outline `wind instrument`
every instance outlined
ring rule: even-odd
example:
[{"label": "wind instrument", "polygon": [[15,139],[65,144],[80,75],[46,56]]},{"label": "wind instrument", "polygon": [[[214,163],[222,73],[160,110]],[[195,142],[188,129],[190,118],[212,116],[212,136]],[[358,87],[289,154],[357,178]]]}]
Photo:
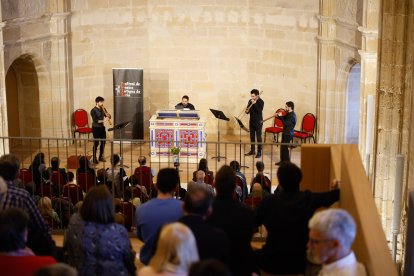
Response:
[{"label": "wind instrument", "polygon": [[[237,117],[238,119],[242,114],[243,116],[239,119],[243,118],[244,115],[249,113],[251,106],[252,108],[253,103],[251,103],[247,108],[243,108]],[[259,96],[263,94],[263,90],[261,90],[259,94]]]}]

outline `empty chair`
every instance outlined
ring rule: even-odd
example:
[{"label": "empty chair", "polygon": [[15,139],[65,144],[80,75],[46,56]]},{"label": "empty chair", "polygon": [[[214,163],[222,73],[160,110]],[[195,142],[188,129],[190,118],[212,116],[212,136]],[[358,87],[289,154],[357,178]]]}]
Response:
[{"label": "empty chair", "polygon": [[301,142],[306,142],[307,139],[312,139],[315,144],[314,130],[315,132],[316,122],[316,117],[312,113],[308,113],[306,114],[305,114],[302,120],[302,124],[301,129],[300,131],[295,130],[294,133],[294,137],[301,139]]},{"label": "empty chair", "polygon": [[83,109],[77,109],[74,113],[74,128],[75,126],[74,133],[74,138],[76,138],[76,133],[78,133],[78,137],[80,138],[80,135],[83,134],[87,134],[89,139],[90,132],[91,134],[92,132],[92,128],[89,127],[88,118],[88,113]]},{"label": "empty chair", "polygon": [[[265,133],[264,142],[266,142],[266,135],[267,133],[271,133],[274,135],[274,139],[277,143],[278,141],[278,135],[283,132],[283,122],[276,116],[275,116],[273,121],[273,125],[272,127],[268,127],[265,129]],[[286,113],[284,109],[280,108],[274,113],[276,114],[280,112],[282,112],[283,116]]]}]

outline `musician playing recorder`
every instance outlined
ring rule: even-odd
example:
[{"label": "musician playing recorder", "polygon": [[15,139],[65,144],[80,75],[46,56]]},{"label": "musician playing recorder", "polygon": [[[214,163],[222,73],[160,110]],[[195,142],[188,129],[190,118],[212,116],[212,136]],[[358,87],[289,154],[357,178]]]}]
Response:
[{"label": "musician playing recorder", "polygon": [[263,145],[259,144],[257,148],[257,154],[255,150],[255,146],[254,142],[256,137],[258,143],[262,142],[262,135],[263,117],[262,113],[264,106],[264,101],[260,97],[259,90],[255,89],[250,91],[251,97],[248,103],[245,112],[246,114],[250,114],[249,126],[250,132],[251,150],[244,155],[248,156],[256,154],[255,158],[260,158],[262,155],[262,146]]},{"label": "musician playing recorder", "polygon": [[[104,97],[98,96],[95,100],[96,105],[90,112],[92,119],[92,131],[94,139],[106,139],[106,132],[104,122],[110,122],[111,116],[103,105],[104,101]],[[105,141],[94,141],[93,152],[93,163],[98,164],[100,161],[105,162],[104,153]],[[100,142],[99,160],[96,157],[97,149]]]},{"label": "musician playing recorder", "polygon": [[[287,101],[285,107],[286,114],[283,116],[282,111],[275,115],[277,117],[283,122],[282,143],[290,143],[290,142],[293,138],[294,134],[294,130],[296,123],[297,120],[296,115],[294,111],[294,103],[291,101]],[[281,146],[280,155],[280,161],[274,164],[276,165],[280,165],[282,161],[286,161],[290,162],[290,157],[288,149],[288,145],[283,145]]]}]

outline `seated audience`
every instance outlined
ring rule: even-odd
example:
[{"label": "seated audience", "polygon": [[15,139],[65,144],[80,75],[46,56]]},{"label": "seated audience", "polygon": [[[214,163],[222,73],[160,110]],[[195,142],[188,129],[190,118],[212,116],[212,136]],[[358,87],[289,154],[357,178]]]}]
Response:
[{"label": "seated audience", "polygon": [[193,176],[192,180],[195,181],[197,181],[196,174],[198,173],[196,172],[200,170],[204,171],[205,175],[206,175],[205,179],[205,183],[213,185],[212,184],[214,183],[212,183],[214,179],[214,174],[213,172],[209,170],[208,165],[207,159],[203,158],[201,160],[200,158],[199,164],[197,169],[198,170],[193,172]]},{"label": "seated audience", "polygon": [[120,163],[121,157],[117,154],[113,154],[111,160],[111,168],[106,169],[106,179],[115,189],[114,197],[118,197],[122,199],[125,188],[129,185],[129,181],[125,171],[121,165]]},{"label": "seated audience", "polygon": [[204,189],[209,192],[213,197],[215,193],[213,186],[204,182],[205,176],[205,172],[201,170],[198,170],[196,174],[196,181],[190,181],[187,186],[187,191],[189,191],[194,188],[197,187],[203,188]]},{"label": "seated audience", "polygon": [[147,161],[145,156],[139,156],[138,161],[138,162],[140,166],[135,169],[136,172],[138,168],[144,169],[145,168],[149,168],[147,169],[151,172],[151,176],[154,177],[155,175],[155,170],[152,168],[146,165]]},{"label": "seated audience", "polygon": [[262,189],[269,193],[270,195],[271,191],[271,184],[270,180],[266,178],[267,177],[260,173],[257,173],[255,177],[252,180],[252,184],[250,188],[250,192],[252,191],[252,187],[254,183],[258,183],[261,185]]},{"label": "seated audience", "polygon": [[58,172],[62,175],[65,182],[63,183],[55,183],[57,184],[64,185],[68,180],[68,176],[65,168],[60,168],[60,161],[58,157],[52,157],[50,163],[51,161],[51,168],[50,166],[47,170],[51,172]]},{"label": "seated audience", "polygon": [[318,264],[322,264],[322,268],[319,274],[329,276],[339,275],[360,276],[365,276],[366,273],[363,265],[357,261],[354,253],[351,248],[356,235],[356,225],[354,219],[347,211],[339,209],[328,209],[315,213],[309,222],[308,259],[313,263]]},{"label": "seated audience", "polygon": [[94,175],[95,177],[95,171],[94,169],[90,167],[90,162],[87,158],[86,156],[81,156],[79,159],[79,168],[77,170],[77,174],[82,173],[90,173]]},{"label": "seated audience", "polygon": [[309,191],[299,191],[300,183],[302,179],[302,173],[299,167],[293,163],[287,162],[282,162],[277,172],[277,176],[280,188],[280,191],[263,199],[257,210],[257,223],[266,227],[268,234],[265,245],[263,246],[260,258],[260,266],[263,273],[272,274],[304,274],[306,265],[306,245],[308,238],[308,222],[315,210],[321,207],[328,207],[339,200],[339,190],[333,190],[328,192],[318,193],[313,193]]},{"label": "seated audience", "polygon": [[51,179],[51,175],[49,171],[48,170],[44,170],[42,173],[41,190],[41,196],[47,196],[54,197],[59,195],[59,189],[58,184],[53,183]]},{"label": "seated audience", "polygon": [[52,202],[50,198],[48,197],[42,197],[39,201],[38,205],[40,212],[45,219],[48,218],[54,219],[53,220],[56,225],[60,223],[60,220],[58,215],[54,209],[52,207]]},{"label": "seated audience", "polygon": [[157,191],[153,183],[153,177],[155,176],[155,172],[153,168],[147,166],[146,163],[147,162],[145,156],[139,156],[138,161],[140,165],[139,167],[135,168],[134,175],[136,177],[134,180],[136,185],[144,186],[146,189],[147,194],[152,198],[156,197],[157,195]]},{"label": "seated audience", "polygon": [[[137,197],[139,198],[141,203],[142,203],[146,202],[149,198],[149,196],[148,194],[145,186],[141,185],[140,184],[139,176],[134,174],[130,178],[130,182],[132,186],[127,189],[128,190],[129,190],[131,198],[133,199]],[[135,191],[135,189],[138,189],[138,191]]]},{"label": "seated audience", "polygon": [[[194,235],[197,243],[197,247],[200,259],[204,259],[213,258],[227,264],[229,255],[229,241],[225,232],[218,228],[213,227],[206,222],[207,217],[211,214],[213,198],[209,192],[203,188],[199,187],[195,187],[187,191],[185,198],[183,207],[184,209],[184,216],[178,221],[189,227]],[[221,246],[217,246],[218,243]]]},{"label": "seated audience", "polygon": [[50,228],[49,227],[42,217],[38,208],[29,193],[25,190],[14,186],[14,180],[18,177],[20,164],[18,159],[13,155],[3,155],[0,159],[0,176],[7,182],[7,192],[0,195],[0,202],[4,202],[0,206],[0,210],[4,210],[10,208],[18,208],[27,212],[29,216],[29,228],[27,245],[38,255],[53,255],[55,247],[55,244],[51,236]]},{"label": "seated audience", "polygon": [[239,201],[244,201],[248,194],[247,183],[246,177],[245,176],[240,170],[240,165],[238,161],[234,160],[232,161],[231,161],[229,165],[235,173],[237,177],[241,180],[242,187],[240,188],[241,200]]},{"label": "seated audience", "polygon": [[230,254],[229,267],[234,275],[250,275],[256,270],[256,266],[251,245],[251,241],[255,228],[254,212],[248,207],[236,201],[233,196],[235,188],[236,176],[232,168],[224,164],[217,173],[216,178],[216,185],[217,195],[213,203],[213,210],[211,215],[208,219],[209,224],[225,231],[230,242]]},{"label": "seated audience", "polygon": [[155,253],[148,265],[142,268],[139,272],[139,276],[148,276],[163,275],[170,276],[174,275],[179,276],[184,276],[188,275],[188,272],[191,265],[199,260],[196,244],[194,236],[189,228],[181,223],[175,222],[177,223],[166,224],[161,230]]},{"label": "seated audience", "polygon": [[68,179],[68,183],[66,184],[76,184],[74,181],[74,173],[70,171],[68,171],[67,175]]},{"label": "seated audience", "polygon": [[31,170],[32,176],[33,182],[34,182],[36,186],[36,190],[34,190],[38,193],[40,192],[41,178],[42,173],[46,168],[45,161],[45,157],[44,153],[40,152],[41,153],[36,154],[32,161],[31,165],[29,167],[30,172]]},{"label": "seated audience", "polygon": [[56,260],[50,256],[36,256],[30,248],[26,247],[27,235],[29,221],[29,217],[27,213],[21,209],[15,208],[10,208],[0,211],[0,274],[3,275],[12,276],[33,275],[33,273],[41,267],[56,263]]},{"label": "seated audience", "polygon": [[192,264],[188,275],[191,276],[233,276],[228,268],[228,267],[221,262],[214,259],[207,259],[205,260],[201,260],[198,262]]},{"label": "seated audience", "polygon": [[73,204],[67,199],[60,197],[54,197],[56,198],[52,198],[52,206],[58,215],[60,219],[62,228],[66,228],[68,226],[70,218],[73,213],[75,213],[75,208]]},{"label": "seated audience", "polygon": [[261,184],[259,183],[254,183],[252,189],[251,193],[249,195],[246,199],[244,203],[254,209],[255,211],[258,206],[259,206],[263,199],[264,198],[270,195],[267,191],[263,189]]},{"label": "seated audience", "polygon": [[100,185],[90,189],[85,198],[80,211],[80,215],[76,214],[71,218],[64,245],[64,255],[66,256],[68,264],[76,268],[80,275],[126,275],[135,274],[135,255],[132,250],[130,241],[127,230],[121,225],[115,223],[114,214],[115,216],[112,196],[106,186]]},{"label": "seated audience", "polygon": [[182,202],[174,198],[175,193],[179,182],[179,175],[176,169],[170,168],[165,168],[160,170],[157,176],[157,184],[158,193],[157,197],[139,206],[136,212],[136,220],[137,236],[144,244],[140,252],[140,259],[143,264],[148,264],[149,261],[154,253],[157,234],[162,225],[176,221],[183,216]]}]

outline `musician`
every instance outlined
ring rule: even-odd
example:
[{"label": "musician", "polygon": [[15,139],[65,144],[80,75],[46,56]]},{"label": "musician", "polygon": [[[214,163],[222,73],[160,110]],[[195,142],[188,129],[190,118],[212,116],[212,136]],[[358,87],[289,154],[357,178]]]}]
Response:
[{"label": "musician", "polygon": [[[106,111],[103,106],[104,98],[98,95],[95,100],[96,105],[91,111],[90,113],[93,121],[92,126],[92,131],[94,139],[106,139],[106,132],[104,122],[108,122],[111,117],[110,113],[105,113],[104,110]],[[105,146],[105,141],[95,141],[93,148],[93,163],[98,164],[100,161],[104,162],[106,161],[103,155]],[[100,142],[99,160],[96,157],[97,149]]]},{"label": "musician", "polygon": [[[283,122],[282,143],[290,143],[290,142],[293,138],[294,134],[294,130],[296,123],[297,120],[296,115],[294,111],[294,103],[291,101],[287,101],[285,107],[286,115],[284,116],[283,117],[281,112],[275,115]],[[290,162],[290,157],[287,145],[283,145],[281,146],[280,155],[280,161],[274,164],[276,165],[280,165],[282,161],[286,161]]]},{"label": "musician", "polygon": [[189,102],[189,97],[186,95],[185,94],[182,98],[182,99],[181,103],[178,103],[175,107],[175,109],[184,109],[195,110],[195,107],[190,103]]},{"label": "musician", "polygon": [[[260,97],[258,89],[254,89],[250,91],[251,95],[251,98],[248,103],[245,112],[246,114],[250,114],[249,126],[250,132],[250,139],[252,143],[254,143],[256,138],[258,143],[262,143],[262,133],[263,117],[262,113],[264,105],[264,101]],[[257,154],[255,150],[255,145],[251,143],[251,150],[244,155],[248,156],[256,154],[255,158],[260,158],[262,154],[262,145],[260,144],[258,146]]]}]

